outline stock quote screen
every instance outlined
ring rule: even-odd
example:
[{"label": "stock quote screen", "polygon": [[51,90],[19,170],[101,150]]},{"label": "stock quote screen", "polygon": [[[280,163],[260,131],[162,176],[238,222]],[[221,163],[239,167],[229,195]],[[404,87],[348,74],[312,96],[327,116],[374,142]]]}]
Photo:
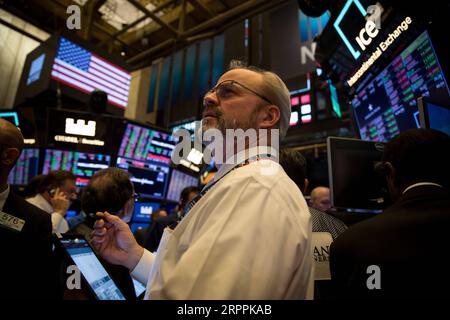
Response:
[{"label": "stock quote screen", "polygon": [[359,128],[361,139],[365,140],[386,142],[404,130],[419,127],[417,100],[420,96],[441,95],[449,95],[449,89],[427,32],[425,31],[386,67],[382,72],[363,89],[359,92],[352,102],[357,123]]},{"label": "stock quote screen", "polygon": [[59,150],[47,149],[45,154],[43,170],[43,174],[46,174],[51,171],[56,170],[66,170],[72,172],[76,177],[76,182],[77,186],[86,186],[93,175],[98,171],[109,167],[111,159],[109,155],[98,154]]},{"label": "stock quote screen", "polygon": [[166,164],[155,162],[143,162],[135,160],[118,157],[116,166],[127,171],[131,174],[131,180],[137,193],[142,197],[151,197],[160,199],[164,198],[169,174],[169,166]]},{"label": "stock quote screen", "polygon": [[119,149],[119,156],[140,161],[147,161],[160,162],[169,164],[171,156],[177,142],[174,137],[170,134],[133,124],[128,123]]},{"label": "stock quote screen", "polygon": [[198,186],[199,182],[199,178],[184,173],[180,171],[173,169],[172,173],[167,194],[167,199],[174,201],[179,201],[182,192],[184,188],[192,186]]},{"label": "stock quote screen", "polygon": [[8,183],[11,185],[24,185],[28,184],[29,180],[38,174],[39,158],[39,149],[33,149],[24,149],[23,150],[15,166],[8,176]]}]

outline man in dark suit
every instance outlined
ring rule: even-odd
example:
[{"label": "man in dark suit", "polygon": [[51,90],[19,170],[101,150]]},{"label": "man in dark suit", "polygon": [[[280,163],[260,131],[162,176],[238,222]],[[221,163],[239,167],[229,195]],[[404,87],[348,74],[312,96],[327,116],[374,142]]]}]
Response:
[{"label": "man in dark suit", "polygon": [[12,124],[0,118],[0,241],[1,246],[0,275],[0,297],[10,299],[34,299],[57,298],[57,280],[55,266],[52,253],[51,233],[52,227],[49,215],[25,201],[25,200],[14,194],[7,183],[8,175],[19,157],[23,147],[23,138],[19,130]]},{"label": "man in dark suit", "polygon": [[387,178],[389,189],[395,203],[380,215],[352,226],[332,244],[330,260],[332,278],[336,285],[337,293],[339,297],[367,298],[415,298],[448,297],[450,285],[449,268],[446,258],[450,244],[449,230],[450,224],[450,195],[449,191],[450,173],[450,137],[444,133],[429,129],[413,129],[405,132],[394,138],[385,145],[381,164],[377,165],[377,170],[383,173]]}]

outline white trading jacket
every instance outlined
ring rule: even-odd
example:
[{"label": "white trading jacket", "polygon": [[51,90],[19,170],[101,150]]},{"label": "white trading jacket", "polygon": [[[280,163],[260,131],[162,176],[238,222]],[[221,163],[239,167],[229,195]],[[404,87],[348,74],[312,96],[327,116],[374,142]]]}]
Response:
[{"label": "white trading jacket", "polygon": [[[270,160],[259,160],[231,171],[213,186],[196,204],[174,230],[166,229],[156,255],[146,251],[131,275],[136,279],[147,284],[146,299],[313,299],[313,260],[311,246],[311,219],[307,205],[299,189],[278,164]],[[261,175],[261,169],[269,165],[277,167],[277,173],[273,175]]]}]

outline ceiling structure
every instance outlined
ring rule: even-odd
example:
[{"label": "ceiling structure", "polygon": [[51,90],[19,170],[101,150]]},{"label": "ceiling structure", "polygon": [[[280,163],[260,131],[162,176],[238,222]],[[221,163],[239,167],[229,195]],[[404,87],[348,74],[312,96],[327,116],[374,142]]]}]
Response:
[{"label": "ceiling structure", "polygon": [[[231,25],[243,19],[276,7],[282,5],[286,0],[158,0],[0,0],[0,8],[5,10],[38,27],[52,34],[60,33],[66,29],[66,21],[70,15],[66,9],[71,5],[78,5],[81,10],[81,29],[75,32],[81,37],[100,48],[105,49],[109,52],[121,55],[134,70],[150,65],[151,61],[168,54],[198,40],[211,37],[221,32]],[[20,28],[15,29],[20,32]]]}]

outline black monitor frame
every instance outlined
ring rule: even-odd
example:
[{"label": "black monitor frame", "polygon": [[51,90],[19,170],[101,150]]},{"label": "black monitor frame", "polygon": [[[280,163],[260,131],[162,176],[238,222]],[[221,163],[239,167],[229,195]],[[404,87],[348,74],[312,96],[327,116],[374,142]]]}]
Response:
[{"label": "black monitor frame", "polygon": [[[330,186],[331,206],[339,211],[355,212],[362,213],[380,213],[386,208],[389,203],[388,193],[385,178],[378,174],[375,170],[375,164],[381,160],[383,143],[350,138],[334,137],[327,137],[327,143],[328,165]],[[355,163],[348,163],[342,167],[342,160],[353,161]],[[342,153],[343,150],[348,150],[347,154]],[[373,153],[364,154],[365,150]]]},{"label": "black monitor frame", "polygon": [[428,109],[429,111],[429,104],[437,105],[437,106],[441,107],[450,111],[450,97],[447,97],[447,99],[441,99],[434,97],[433,98],[429,97],[420,97],[417,99],[417,103],[419,111],[419,119],[421,128],[432,128],[430,123],[429,114]]}]

